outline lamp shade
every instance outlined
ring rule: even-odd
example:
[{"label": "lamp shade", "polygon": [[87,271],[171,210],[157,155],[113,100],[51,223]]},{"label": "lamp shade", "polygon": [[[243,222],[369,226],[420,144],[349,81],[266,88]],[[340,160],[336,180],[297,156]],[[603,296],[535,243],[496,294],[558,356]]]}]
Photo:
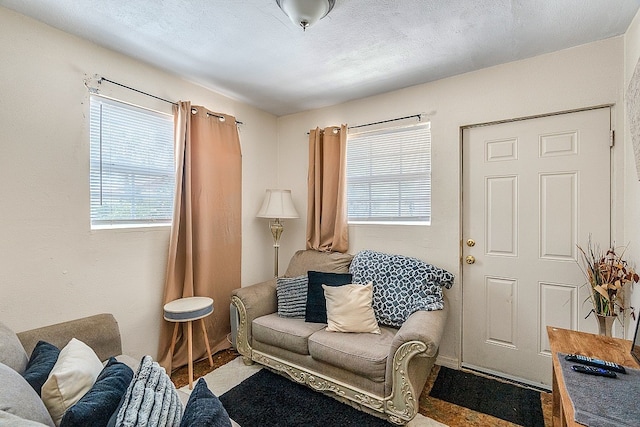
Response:
[{"label": "lamp shade", "polygon": [[278,5],[287,15],[293,23],[300,26],[305,29],[324,17],[329,13],[335,4],[335,0],[276,0]]},{"label": "lamp shade", "polygon": [[264,218],[300,218],[293,203],[291,195],[291,190],[267,189],[264,201],[260,210],[257,215],[257,217]]}]

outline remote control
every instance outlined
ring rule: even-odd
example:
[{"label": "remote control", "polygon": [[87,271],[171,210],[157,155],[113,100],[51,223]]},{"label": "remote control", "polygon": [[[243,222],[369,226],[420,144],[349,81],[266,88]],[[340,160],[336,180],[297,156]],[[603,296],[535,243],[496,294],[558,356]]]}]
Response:
[{"label": "remote control", "polygon": [[604,369],[621,373],[626,373],[625,368],[622,366],[612,362],[588,357],[586,356],[575,354],[569,354],[565,356],[565,360]]},{"label": "remote control", "polygon": [[617,378],[616,373],[605,369],[589,366],[577,365],[573,365],[572,368],[575,371],[581,373],[612,378]]}]

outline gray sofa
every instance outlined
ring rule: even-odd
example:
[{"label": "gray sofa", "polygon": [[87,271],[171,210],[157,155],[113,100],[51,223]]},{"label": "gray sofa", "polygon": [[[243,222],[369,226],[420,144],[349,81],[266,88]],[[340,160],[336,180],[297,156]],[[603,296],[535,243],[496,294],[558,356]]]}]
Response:
[{"label": "gray sofa", "polygon": [[0,322],[0,375],[4,383],[3,388],[0,392],[0,425],[30,426],[43,425],[53,426],[53,422],[40,398],[21,376],[27,364],[28,359],[39,340],[45,341],[59,348],[65,347],[72,338],[77,338],[92,348],[102,362],[113,356],[135,369],[137,362],[133,358],[121,355],[122,349],[119,328],[115,318],[110,314],[100,314],[80,319],[74,320],[21,332],[17,334]]},{"label": "gray sofa", "polygon": [[[256,362],[288,376],[292,379],[362,410],[400,425],[406,424],[418,414],[420,394],[436,358],[447,315],[447,303],[444,310],[414,312],[399,329],[381,326],[381,334],[327,332],[325,324],[309,323],[304,320],[278,317],[277,280],[272,280],[234,290],[231,301],[239,311],[239,324],[237,338],[237,349],[247,364]],[[347,273],[353,256],[348,254],[299,251],[293,257],[284,277],[295,277],[313,271]]]},{"label": "gray sofa", "polygon": [[[40,399],[25,381],[27,392],[24,388],[7,369],[15,370],[17,375],[21,375],[29,357],[39,340],[50,343],[61,349],[65,347],[73,337],[90,346],[101,361],[105,361],[112,357],[123,363],[127,364],[135,373],[140,361],[122,353],[121,337],[118,324],[113,315],[109,314],[99,314],[87,317],[16,333],[0,322],[0,375],[5,381],[8,377],[15,386],[13,390],[8,388],[7,384],[3,384],[4,389],[0,389],[0,425],[6,425],[30,427],[43,425],[48,426],[53,425],[50,417],[41,401],[37,402],[32,399]],[[189,395],[178,389],[178,395],[183,405],[187,402]]]},{"label": "gray sofa", "polygon": [[138,363],[130,357],[121,357],[122,353],[121,337],[118,324],[113,315],[105,313],[42,327],[17,333],[19,339],[29,356],[39,340],[45,341],[61,349],[73,338],[77,338],[93,349],[100,360],[104,361],[111,357],[116,357],[130,363]]},{"label": "gray sofa", "polygon": [[111,357],[115,357],[119,361],[128,365],[135,373],[140,361],[128,355],[122,353],[121,335],[117,321],[112,314],[104,313],[41,327],[17,333],[18,337],[28,356],[30,356],[38,341],[45,341],[61,349],[65,347],[72,338],[76,338],[92,348],[100,360],[104,362]]}]

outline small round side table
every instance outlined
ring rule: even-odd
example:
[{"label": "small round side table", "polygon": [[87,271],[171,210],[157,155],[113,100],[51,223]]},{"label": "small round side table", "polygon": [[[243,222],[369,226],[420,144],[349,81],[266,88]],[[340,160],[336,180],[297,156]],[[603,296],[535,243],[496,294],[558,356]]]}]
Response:
[{"label": "small round side table", "polygon": [[213,311],[213,299],[206,297],[185,297],[170,302],[164,305],[164,319],[175,323],[170,350],[170,354],[172,359],[176,342],[179,324],[187,322],[188,358],[189,389],[193,389],[193,361],[192,338],[192,322],[200,319],[202,328],[210,366],[213,366],[213,361],[206,329],[204,318],[210,315]]}]

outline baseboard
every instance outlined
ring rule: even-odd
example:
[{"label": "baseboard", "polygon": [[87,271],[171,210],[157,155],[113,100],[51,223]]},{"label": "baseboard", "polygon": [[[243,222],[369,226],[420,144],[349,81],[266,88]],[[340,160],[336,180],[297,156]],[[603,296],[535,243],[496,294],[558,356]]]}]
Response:
[{"label": "baseboard", "polygon": [[436,364],[441,366],[445,366],[445,367],[458,370],[460,367],[459,360],[455,358],[448,357],[439,355],[436,360]]}]

